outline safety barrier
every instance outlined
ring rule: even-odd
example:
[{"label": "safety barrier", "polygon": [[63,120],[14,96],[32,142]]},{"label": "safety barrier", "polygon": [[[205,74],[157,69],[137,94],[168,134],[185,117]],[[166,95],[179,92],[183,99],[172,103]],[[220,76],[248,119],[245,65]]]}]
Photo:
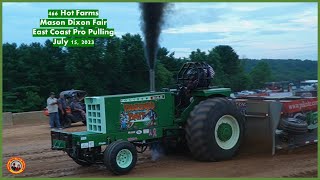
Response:
[{"label": "safety barrier", "polygon": [[49,117],[45,116],[43,113],[43,111],[34,111],[30,112],[14,113],[8,112],[4,112],[3,115],[3,126],[8,126],[24,124],[26,125],[30,124],[45,124],[49,122]]}]

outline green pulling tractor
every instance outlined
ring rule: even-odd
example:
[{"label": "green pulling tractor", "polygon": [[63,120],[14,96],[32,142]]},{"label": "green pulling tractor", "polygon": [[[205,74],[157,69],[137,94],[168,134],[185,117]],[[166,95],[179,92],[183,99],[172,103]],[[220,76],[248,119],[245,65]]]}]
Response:
[{"label": "green pulling tractor", "polygon": [[[149,147],[156,143],[160,143],[165,147],[176,149],[187,149],[197,161],[218,161],[232,158],[237,153],[242,139],[258,145],[274,151],[276,144],[275,132],[281,116],[281,103],[267,100],[258,102],[249,100],[241,100],[237,101],[228,99],[231,93],[229,88],[209,88],[210,79],[212,79],[214,73],[211,67],[204,63],[185,63],[178,73],[178,89],[164,89],[160,92],[152,92],[89,97],[85,97],[87,127],[87,131],[75,132],[51,131],[51,137],[52,149],[65,151],[78,165],[87,166],[98,163],[102,163],[112,172],[119,175],[129,173],[137,163],[137,153],[142,153]],[[250,134],[244,133],[245,120],[251,122],[249,130]]]}]

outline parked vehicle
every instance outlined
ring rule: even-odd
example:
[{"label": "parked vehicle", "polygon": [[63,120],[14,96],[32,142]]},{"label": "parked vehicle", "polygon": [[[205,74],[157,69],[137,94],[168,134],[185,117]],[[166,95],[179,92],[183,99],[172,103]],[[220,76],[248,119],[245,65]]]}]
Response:
[{"label": "parked vehicle", "polygon": [[[86,108],[84,103],[83,102],[83,101],[87,94],[88,93],[82,90],[65,90],[67,91],[62,91],[60,94],[64,95],[64,97],[66,101],[67,106],[66,110],[65,121],[63,125],[65,127],[70,127],[72,123],[76,123],[81,121],[82,123],[86,125],[86,118],[82,116],[80,112],[75,110],[72,106],[72,103],[74,103],[74,100],[81,105],[83,111],[86,111]],[[49,116],[48,110],[46,107],[44,110],[44,114],[47,116]]]}]

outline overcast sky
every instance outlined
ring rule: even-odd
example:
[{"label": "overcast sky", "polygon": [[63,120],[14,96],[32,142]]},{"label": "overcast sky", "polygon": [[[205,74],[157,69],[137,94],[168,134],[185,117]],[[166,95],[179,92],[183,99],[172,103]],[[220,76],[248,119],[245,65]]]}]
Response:
[{"label": "overcast sky", "polygon": [[[170,5],[170,11],[166,14],[165,23],[160,40],[160,44],[175,53],[175,57],[187,57],[192,50],[200,49],[206,51],[218,45],[228,45],[232,46],[240,57],[252,58],[259,59],[263,58],[284,59],[304,59],[317,60],[317,45],[318,47],[317,34],[318,28],[317,3],[175,3]],[[108,18],[108,28],[114,28],[117,37],[127,33],[141,34],[140,25],[140,12],[138,3],[62,3],[3,3],[3,43],[7,42],[20,44],[22,43],[43,42],[48,38],[38,38],[32,37],[32,28],[39,28],[39,18],[47,18],[47,9],[99,9],[100,14],[100,18]]]}]

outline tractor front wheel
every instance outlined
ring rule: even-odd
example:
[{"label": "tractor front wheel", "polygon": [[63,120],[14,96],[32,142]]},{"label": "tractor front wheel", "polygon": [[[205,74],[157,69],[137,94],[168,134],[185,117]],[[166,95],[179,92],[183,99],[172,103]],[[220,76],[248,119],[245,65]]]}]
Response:
[{"label": "tractor front wheel", "polygon": [[238,149],[243,135],[244,127],[244,119],[241,115],[236,106],[235,103],[225,98],[215,98],[211,99],[208,99],[201,102],[196,106],[194,108],[190,115],[189,119],[187,120],[186,133],[186,137],[188,144],[189,148],[195,159],[202,161],[218,161],[220,160],[229,159],[234,156]]},{"label": "tractor front wheel", "polygon": [[126,174],[132,170],[136,164],[137,160],[137,152],[136,147],[131,143],[127,141],[119,140],[113,142],[108,146],[107,147],[104,153],[104,162],[106,166],[109,170],[115,174],[119,175]]}]

